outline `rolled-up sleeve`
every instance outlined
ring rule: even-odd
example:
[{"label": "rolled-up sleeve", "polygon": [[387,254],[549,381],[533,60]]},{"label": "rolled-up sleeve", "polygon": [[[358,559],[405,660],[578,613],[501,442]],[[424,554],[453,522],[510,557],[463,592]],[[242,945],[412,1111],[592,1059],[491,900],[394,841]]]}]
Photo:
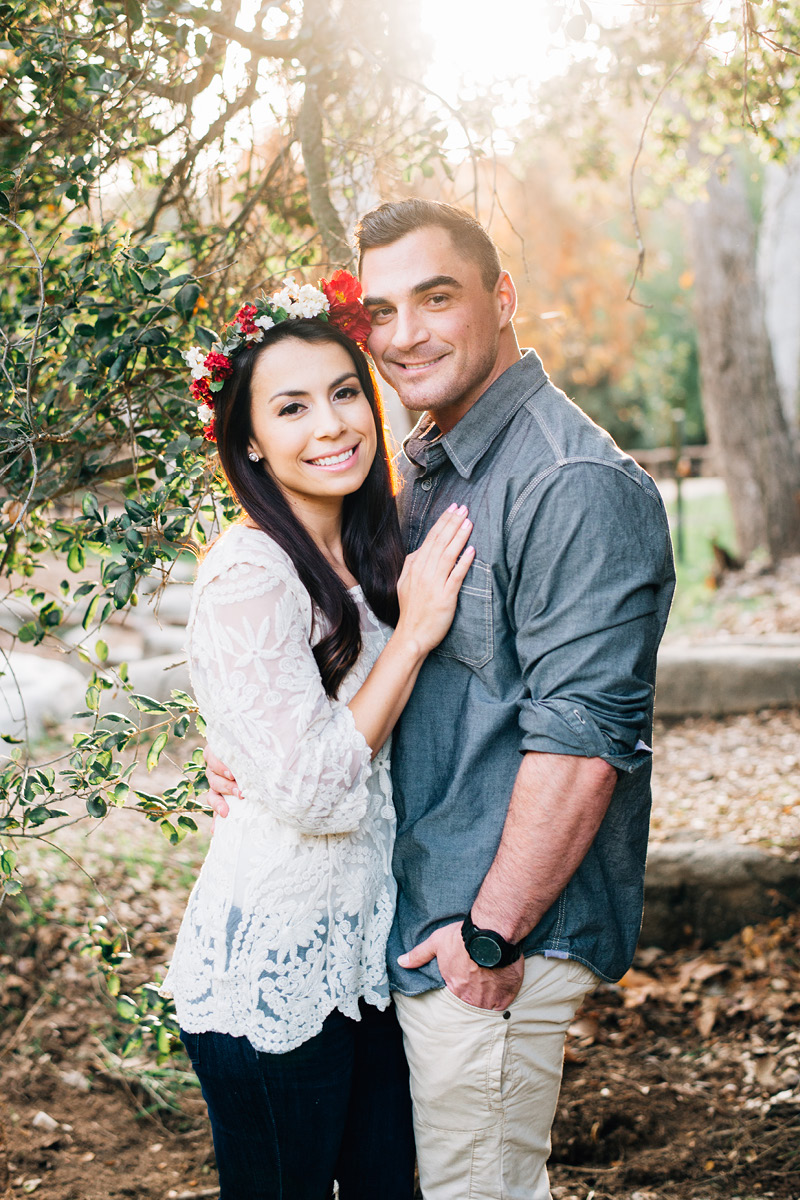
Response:
[{"label": "rolled-up sleeve", "polygon": [[561,466],[530,491],[506,525],[510,584],[507,597],[524,687],[519,704],[521,750],[602,758],[618,770],[632,772],[648,760],[657,645],[665,622],[664,581],[671,576],[671,549],[668,525],[660,498],[619,469],[605,464],[582,461]]},{"label": "rolled-up sleeve", "polygon": [[367,811],[371,753],[346,704],[327,697],[310,641],[310,602],[304,588],[278,560],[268,563],[241,561],[233,579],[230,572],[205,580],[199,592],[191,641],[192,680],[207,725],[210,746],[232,770],[245,798],[265,806],[281,819],[308,834],[323,835],[353,832]]}]

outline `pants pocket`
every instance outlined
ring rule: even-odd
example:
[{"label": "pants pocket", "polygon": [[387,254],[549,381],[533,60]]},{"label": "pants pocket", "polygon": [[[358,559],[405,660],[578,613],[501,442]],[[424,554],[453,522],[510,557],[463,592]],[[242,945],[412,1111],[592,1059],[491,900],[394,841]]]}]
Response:
[{"label": "pants pocket", "polygon": [[599,981],[598,977],[591,969],[575,959],[569,960],[570,968],[568,978],[570,983],[574,983],[580,986],[585,986],[586,991],[592,990],[596,986]]},{"label": "pants pocket", "polygon": [[499,1011],[477,1009],[441,988],[415,997],[398,997],[398,1007],[410,1070],[415,1119],[441,1130],[472,1132],[489,1127],[502,1120],[502,1079],[508,1024]]}]

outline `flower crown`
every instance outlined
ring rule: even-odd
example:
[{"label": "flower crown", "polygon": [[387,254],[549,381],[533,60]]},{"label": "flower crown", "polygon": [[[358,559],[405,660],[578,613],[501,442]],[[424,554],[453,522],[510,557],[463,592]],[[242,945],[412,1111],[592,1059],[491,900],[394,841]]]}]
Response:
[{"label": "flower crown", "polygon": [[318,287],[308,284],[300,285],[291,277],[282,288],[269,297],[262,296],[253,304],[243,304],[208,352],[196,345],[181,354],[191,371],[190,393],[198,403],[198,415],[205,439],[216,442],[214,418],[215,398],[233,367],[232,358],[238,351],[263,341],[265,331],[288,320],[304,318],[318,318],[328,322],[343,332],[364,351],[371,328],[370,316],[360,302],[362,287],[350,273],[340,269],[328,280],[321,280]]}]

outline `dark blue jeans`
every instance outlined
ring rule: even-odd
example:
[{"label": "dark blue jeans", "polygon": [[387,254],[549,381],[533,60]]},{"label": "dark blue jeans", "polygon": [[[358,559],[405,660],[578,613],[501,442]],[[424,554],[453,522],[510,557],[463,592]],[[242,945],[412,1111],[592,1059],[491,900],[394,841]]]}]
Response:
[{"label": "dark blue jeans", "polygon": [[352,1021],[336,1010],[329,1015],[320,1034],[283,1055],[257,1052],[246,1038],[211,1032],[197,1034],[181,1031],[181,1037],[198,1076],[209,1113],[220,1180],[220,1200],[329,1200],[334,1180],[338,1180],[340,1200],[409,1200],[413,1197],[414,1149],[408,1075],[401,1035],[393,1007],[383,1012],[361,1003],[361,1022]]}]

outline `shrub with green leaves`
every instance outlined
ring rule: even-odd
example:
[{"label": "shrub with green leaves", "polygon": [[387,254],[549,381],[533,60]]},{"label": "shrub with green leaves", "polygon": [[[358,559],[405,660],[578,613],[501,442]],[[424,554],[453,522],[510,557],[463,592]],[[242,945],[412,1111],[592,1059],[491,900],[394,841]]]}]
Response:
[{"label": "shrub with green leaves", "polygon": [[[4,400],[0,435],[5,448],[2,483],[6,494],[3,569],[14,597],[25,602],[28,616],[15,631],[17,643],[68,650],[63,637],[66,614],[78,608],[84,635],[77,651],[95,667],[86,692],[85,729],[75,735],[70,757],[43,768],[32,765],[28,746],[16,745],[0,772],[0,833],[14,841],[54,830],[75,811],[63,807],[66,798],[80,798],[89,817],[102,818],[112,806],[133,803],[164,828],[173,842],[195,825],[188,813],[200,807],[197,796],[203,785],[202,762],[195,757],[187,764],[181,784],[159,798],[130,789],[142,732],[138,715],[147,713],[147,768],[153,769],[170,738],[181,739],[199,718],[191,697],[177,692],[169,705],[131,694],[124,665],[116,671],[108,667],[103,628],[115,612],[137,603],[141,580],[156,573],[166,580],[188,541],[201,542],[219,522],[226,501],[210,496],[213,473],[188,394],[181,346],[210,335],[193,319],[201,287],[166,241],[118,239],[108,225],[93,230],[84,224],[66,240],[55,261],[35,268],[41,284],[38,303],[16,307],[16,328],[7,329],[2,374]],[[36,582],[41,567],[56,560],[65,573],[56,593]],[[101,694],[116,685],[122,697],[122,712],[100,712]],[[1,858],[6,892],[19,888],[11,857]],[[23,230],[20,248],[37,253]],[[4,672],[14,671],[6,656]]]}]

